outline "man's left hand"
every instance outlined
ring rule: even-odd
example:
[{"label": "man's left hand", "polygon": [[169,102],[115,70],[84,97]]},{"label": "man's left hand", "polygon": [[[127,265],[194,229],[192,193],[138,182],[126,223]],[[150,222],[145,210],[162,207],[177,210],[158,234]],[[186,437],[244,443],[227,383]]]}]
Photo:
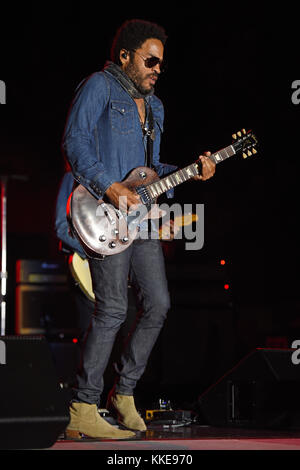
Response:
[{"label": "man's left hand", "polygon": [[201,160],[202,166],[202,171],[201,175],[198,175],[193,178],[196,180],[200,180],[204,181],[210,179],[215,173],[216,164],[208,158],[211,154],[211,152],[205,152],[204,155],[199,155],[199,160]]}]

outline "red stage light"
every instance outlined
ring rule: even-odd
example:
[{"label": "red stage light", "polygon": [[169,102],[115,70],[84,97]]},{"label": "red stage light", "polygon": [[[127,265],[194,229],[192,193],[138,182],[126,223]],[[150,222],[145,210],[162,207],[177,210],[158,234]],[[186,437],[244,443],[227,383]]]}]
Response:
[{"label": "red stage light", "polygon": [[224,284],[224,289],[227,290],[229,289],[229,284]]},{"label": "red stage light", "polygon": [[78,343],[78,339],[77,338],[73,338],[72,341],[74,344]]},{"label": "red stage light", "polygon": [[220,262],[221,265],[225,265],[226,263],[227,262],[223,259],[221,259]]}]

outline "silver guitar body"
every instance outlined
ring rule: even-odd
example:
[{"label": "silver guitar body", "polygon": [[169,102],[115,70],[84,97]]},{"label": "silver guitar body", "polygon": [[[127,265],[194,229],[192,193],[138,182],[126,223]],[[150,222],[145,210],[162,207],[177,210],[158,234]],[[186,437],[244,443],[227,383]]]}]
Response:
[{"label": "silver guitar body", "polygon": [[[123,212],[102,199],[98,200],[82,185],[78,185],[70,196],[67,209],[67,214],[72,233],[77,237],[87,255],[94,258],[102,258],[105,256],[120,253],[129,247],[136,237],[139,231],[139,225],[141,221],[149,217],[149,207],[142,203],[133,211],[128,214]],[[138,167],[131,172],[128,177],[122,183],[131,190],[135,190],[142,185],[160,180],[156,172],[146,167]]]}]

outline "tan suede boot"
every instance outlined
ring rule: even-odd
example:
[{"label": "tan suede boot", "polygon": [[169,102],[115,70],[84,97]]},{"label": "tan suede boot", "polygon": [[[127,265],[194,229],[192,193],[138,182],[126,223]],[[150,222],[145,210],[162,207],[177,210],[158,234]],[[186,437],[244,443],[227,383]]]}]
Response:
[{"label": "tan suede boot", "polygon": [[92,438],[105,439],[127,439],[136,435],[134,432],[121,430],[111,425],[99,415],[96,405],[84,403],[79,403],[73,402],[70,407],[70,422],[66,430],[66,438],[78,439],[82,437],[81,434],[85,435]]},{"label": "tan suede boot", "polygon": [[110,397],[111,403],[117,412],[118,414],[118,422],[123,426],[129,429],[137,431],[146,431],[147,429],[144,421],[138,413],[136,409],[133,396],[122,395],[120,394],[115,394]]}]

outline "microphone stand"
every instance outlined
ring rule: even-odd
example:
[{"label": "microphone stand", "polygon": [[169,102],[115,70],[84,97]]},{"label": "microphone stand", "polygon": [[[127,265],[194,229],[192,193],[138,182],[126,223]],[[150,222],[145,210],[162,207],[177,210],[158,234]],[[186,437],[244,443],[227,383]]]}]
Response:
[{"label": "microphone stand", "polygon": [[1,283],[0,294],[0,336],[4,336],[6,331],[6,305],[7,283],[8,274],[7,271],[7,187],[9,179],[14,179],[26,181],[28,177],[21,175],[0,175],[1,187],[1,268],[0,279]]},{"label": "microphone stand", "polygon": [[5,336],[6,315],[6,299],[7,277],[7,186],[8,176],[0,176],[1,184],[1,272],[0,276],[1,284],[0,297],[1,301],[0,306],[0,335]]}]

